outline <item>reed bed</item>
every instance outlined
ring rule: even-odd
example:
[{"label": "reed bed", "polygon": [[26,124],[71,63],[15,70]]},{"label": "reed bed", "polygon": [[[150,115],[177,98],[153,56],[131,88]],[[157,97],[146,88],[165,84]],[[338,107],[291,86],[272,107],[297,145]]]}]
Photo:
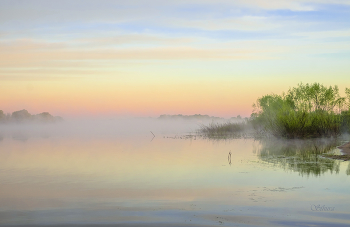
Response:
[{"label": "reed bed", "polygon": [[199,132],[211,137],[223,136],[232,135],[237,135],[237,136],[241,134],[245,128],[245,123],[235,123],[228,122],[224,123],[212,123],[208,125],[201,125]]}]

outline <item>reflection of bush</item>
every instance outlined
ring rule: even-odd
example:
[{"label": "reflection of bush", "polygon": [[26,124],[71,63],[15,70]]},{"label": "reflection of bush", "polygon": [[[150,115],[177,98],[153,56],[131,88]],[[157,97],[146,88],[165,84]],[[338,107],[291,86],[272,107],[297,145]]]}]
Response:
[{"label": "reflection of bush", "polygon": [[340,143],[336,140],[332,139],[314,139],[310,140],[260,140],[260,147],[257,149],[258,157],[265,162],[272,163],[284,169],[298,172],[302,175],[305,176],[313,175],[318,176],[328,171],[338,173],[339,173],[340,161],[321,157],[321,155],[334,149]]},{"label": "reflection of bush", "polygon": [[346,174],[349,175],[350,175],[350,163],[349,161],[348,167],[346,171]]}]

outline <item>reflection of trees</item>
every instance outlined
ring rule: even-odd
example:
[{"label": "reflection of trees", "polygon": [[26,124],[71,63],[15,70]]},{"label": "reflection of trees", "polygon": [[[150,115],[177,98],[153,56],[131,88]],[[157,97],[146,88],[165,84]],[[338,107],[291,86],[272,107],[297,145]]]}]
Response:
[{"label": "reflection of trees", "polygon": [[[272,163],[284,169],[298,172],[303,176],[309,176],[311,175],[318,176],[328,171],[337,173],[339,173],[340,161],[321,157],[321,154],[331,151],[339,145],[339,141],[332,139],[323,139],[301,140],[261,140],[259,148],[257,150],[258,157],[265,162]],[[347,172],[350,174],[350,165]]]},{"label": "reflection of trees", "polygon": [[348,167],[346,171],[346,174],[349,175],[350,175],[350,163],[349,161]]},{"label": "reflection of trees", "polygon": [[18,132],[14,133],[13,132],[12,139],[19,141],[25,142],[29,139],[29,135],[27,134],[22,133]]},{"label": "reflection of trees", "polygon": [[228,155],[228,162],[231,167],[232,162],[231,155],[232,155],[231,150]]}]

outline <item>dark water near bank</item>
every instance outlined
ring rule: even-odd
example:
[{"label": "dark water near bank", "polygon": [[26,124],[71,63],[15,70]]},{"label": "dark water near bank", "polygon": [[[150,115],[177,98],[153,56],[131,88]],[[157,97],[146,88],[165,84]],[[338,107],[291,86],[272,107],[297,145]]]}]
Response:
[{"label": "dark water near bank", "polygon": [[284,141],[241,139],[212,141],[196,137],[186,138],[182,136],[175,138],[166,135],[156,136],[152,141],[152,135],[103,136],[95,137],[63,137],[57,136],[28,138],[20,134],[12,136],[3,136],[0,141],[0,226],[21,225],[54,225],[119,224],[123,226],[293,226],[348,226],[350,222],[350,162],[321,158],[317,152],[332,151],[337,152],[336,146],[343,141],[338,141],[333,144],[328,142],[289,143]]}]

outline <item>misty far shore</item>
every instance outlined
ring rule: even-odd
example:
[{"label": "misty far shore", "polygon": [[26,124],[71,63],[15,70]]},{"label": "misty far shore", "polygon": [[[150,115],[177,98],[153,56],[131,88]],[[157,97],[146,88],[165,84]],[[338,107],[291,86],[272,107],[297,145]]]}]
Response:
[{"label": "misty far shore", "polygon": [[243,122],[248,120],[248,118],[246,117],[244,118],[239,115],[237,117],[233,117],[226,119],[227,118],[213,116],[198,114],[190,115],[186,115],[180,114],[174,115],[162,114],[156,119],[165,120],[187,120],[204,121],[211,122],[209,121],[216,122],[224,121],[237,122]]},{"label": "misty far shore", "polygon": [[28,111],[24,109],[22,110],[16,111],[11,114],[5,114],[1,109],[0,112],[0,123],[50,123],[54,123],[63,121],[63,118],[59,116],[54,116],[52,115],[48,112],[44,112],[37,114],[33,115],[28,112]]},{"label": "misty far shore", "polygon": [[[330,137],[337,137],[344,133],[350,133],[350,89],[345,89],[346,97],[340,97],[338,86],[331,86],[327,87],[319,83],[307,84],[300,83],[297,87],[290,88],[287,92],[281,95],[271,94],[265,95],[257,99],[253,112],[249,118],[243,118],[239,115],[228,119],[206,115],[197,114],[193,115],[170,115],[164,114],[153,120],[131,119],[117,119],[112,123],[113,119],[101,119],[97,121],[93,121],[93,119],[76,119],[72,121],[79,128],[88,127],[91,132],[97,131],[105,133],[107,131],[115,131],[117,127],[119,131],[152,131],[158,128],[160,132],[169,131],[171,124],[166,124],[169,122],[174,122],[179,130],[179,123],[177,120],[184,120],[180,131],[193,132],[201,133],[209,138],[248,137],[267,137],[271,136],[279,138],[296,139],[300,139]],[[46,112],[34,115],[30,114],[27,110],[21,110],[6,115],[0,110],[0,122],[18,123],[35,122],[52,123],[62,121],[62,117],[54,117],[50,113]]]}]

